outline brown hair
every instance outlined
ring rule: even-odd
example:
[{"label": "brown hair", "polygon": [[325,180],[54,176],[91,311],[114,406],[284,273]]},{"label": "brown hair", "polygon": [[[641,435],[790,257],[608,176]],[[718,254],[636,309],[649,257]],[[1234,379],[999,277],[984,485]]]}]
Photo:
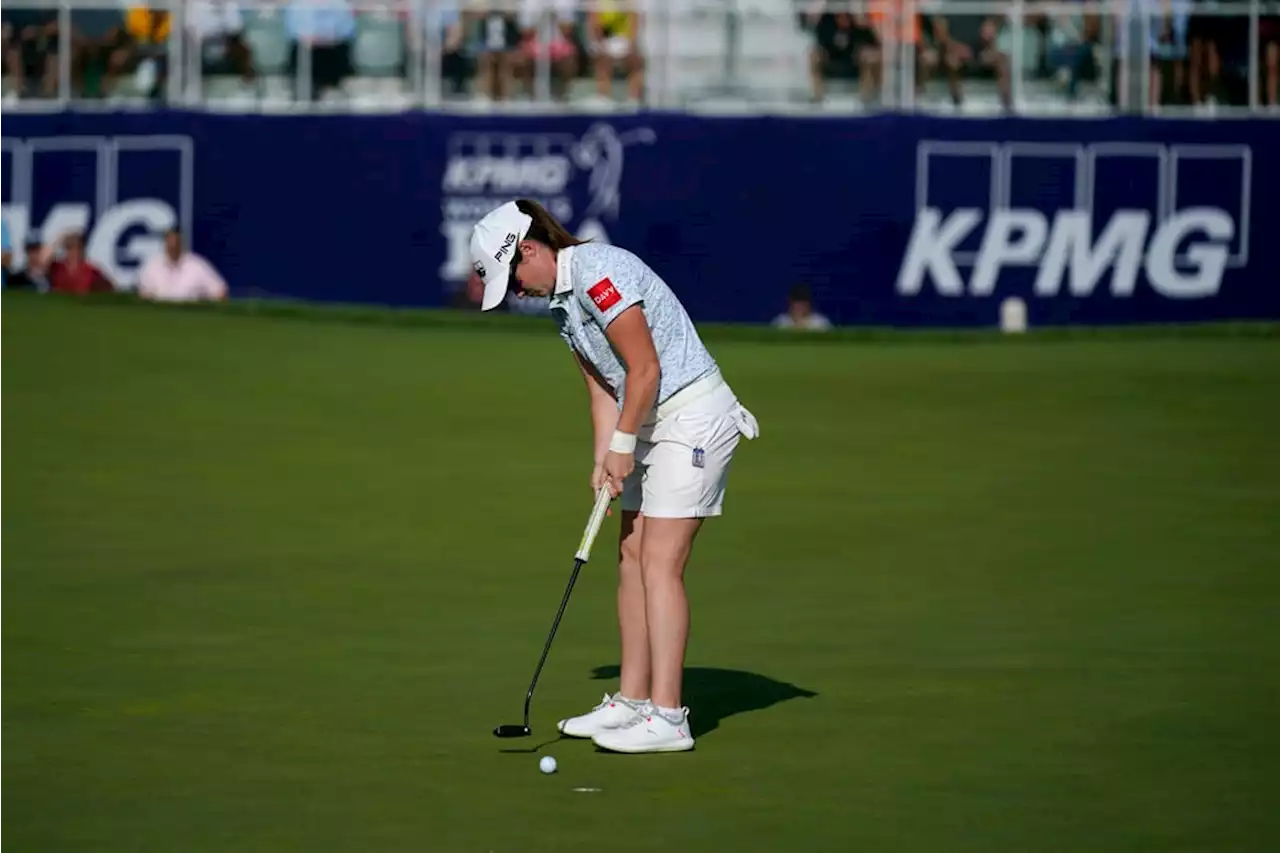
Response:
[{"label": "brown hair", "polygon": [[533,219],[525,238],[542,243],[555,251],[588,242],[577,238],[571,233],[542,206],[537,202],[530,199],[520,199],[515,202],[519,210]]}]

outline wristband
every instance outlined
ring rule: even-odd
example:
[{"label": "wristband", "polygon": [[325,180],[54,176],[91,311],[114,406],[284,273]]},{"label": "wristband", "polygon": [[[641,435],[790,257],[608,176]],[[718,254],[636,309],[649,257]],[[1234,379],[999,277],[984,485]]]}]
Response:
[{"label": "wristband", "polygon": [[609,447],[609,451],[623,454],[633,454],[638,440],[636,435],[615,430],[612,436]]}]

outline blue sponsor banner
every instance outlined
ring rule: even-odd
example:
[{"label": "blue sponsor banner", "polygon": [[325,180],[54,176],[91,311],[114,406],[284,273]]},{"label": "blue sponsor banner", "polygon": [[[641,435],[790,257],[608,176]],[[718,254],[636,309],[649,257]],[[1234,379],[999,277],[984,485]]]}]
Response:
[{"label": "blue sponsor banner", "polygon": [[233,295],[269,294],[318,300],[424,306],[447,304],[469,275],[469,226],[487,209],[513,196],[536,197],[578,233],[632,248],[664,276],[699,321],[765,322],[781,311],[792,284],[810,284],[819,309],[838,324],[992,326],[1006,297],[1022,297],[1032,325],[1280,318],[1280,200],[1259,188],[1280,186],[1280,122],[1264,120],[1187,121],[1123,118],[1094,120],[952,119],[900,115],[856,118],[706,117],[657,113],[622,117],[397,115],[308,117],[167,112],[12,115],[3,127],[3,203],[14,240],[76,228],[89,236],[89,254],[126,288],[165,227],[179,223],[229,281]]}]

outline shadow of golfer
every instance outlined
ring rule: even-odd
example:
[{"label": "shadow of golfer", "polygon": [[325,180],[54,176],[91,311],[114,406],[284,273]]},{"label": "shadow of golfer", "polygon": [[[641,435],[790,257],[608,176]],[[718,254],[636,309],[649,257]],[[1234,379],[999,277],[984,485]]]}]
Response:
[{"label": "shadow of golfer", "polygon": [[[716,729],[722,720],[736,714],[765,709],[782,702],[797,698],[813,698],[820,694],[757,673],[711,667],[688,667],[684,670],[683,701],[691,710],[689,721],[693,736],[697,738]],[[594,668],[592,678],[596,680],[616,680],[620,673],[619,665],[605,665]]]}]

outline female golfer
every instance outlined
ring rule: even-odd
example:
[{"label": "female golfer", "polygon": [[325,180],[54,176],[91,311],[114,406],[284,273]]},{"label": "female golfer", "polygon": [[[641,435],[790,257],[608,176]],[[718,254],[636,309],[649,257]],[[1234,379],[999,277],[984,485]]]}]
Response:
[{"label": "female golfer", "polygon": [[659,276],[631,252],[613,246],[579,241],[536,202],[522,199],[491,210],[475,227],[471,241],[472,264],[484,283],[482,311],[497,307],[510,292],[550,297],[550,309],[586,380],[594,429],[593,490],[607,484],[614,497],[621,495],[618,608],[621,649],[620,689],[585,714],[560,721],[557,728],[566,735],[591,738],[601,748],[627,753],[687,750],[694,746],[680,694],[690,615],[682,578],[695,536],[705,518],[720,515],[729,467],[740,436],[755,439],[759,426],[726,383],[680,302]]}]

